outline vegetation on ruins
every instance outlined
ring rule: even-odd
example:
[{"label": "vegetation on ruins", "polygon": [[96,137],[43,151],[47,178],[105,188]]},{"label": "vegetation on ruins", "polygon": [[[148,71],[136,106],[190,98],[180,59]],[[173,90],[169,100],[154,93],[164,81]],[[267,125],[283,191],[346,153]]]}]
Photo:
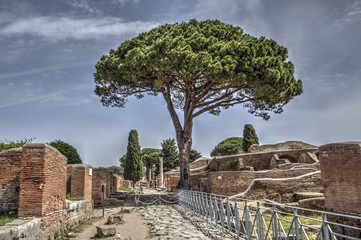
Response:
[{"label": "vegetation on ruins", "polygon": [[162,151],[161,149],[149,148],[143,148],[142,151],[143,162],[146,167],[147,171],[147,174],[146,174],[148,181],[152,179],[148,179],[149,177],[149,172],[151,168],[152,170],[153,165],[154,165],[158,164],[159,160],[159,156],[160,158],[162,155]]},{"label": "vegetation on ruins", "polygon": [[107,170],[115,174],[119,175],[123,175],[124,169],[123,167],[117,166],[110,166],[105,168],[107,169]]},{"label": "vegetation on ruins", "polygon": [[126,157],[124,168],[124,175],[123,175],[125,180],[130,180],[134,183],[138,181],[142,178],[143,174],[143,169],[142,154],[140,145],[137,131],[132,129],[129,133]]},{"label": "vegetation on ruins", "polygon": [[202,154],[196,150],[195,149],[191,149],[189,156],[189,162],[193,162],[194,161],[203,156],[202,155]]},{"label": "vegetation on ruins", "polygon": [[224,140],[217,144],[211,152],[210,154],[212,157],[219,156],[223,156],[237,154],[243,151],[243,139],[240,137],[231,137]]},{"label": "vegetation on ruins", "polygon": [[253,144],[259,144],[258,138],[255,130],[252,124],[245,124],[243,132],[243,151],[248,152],[249,147]]},{"label": "vegetation on ruins", "polygon": [[0,152],[4,150],[8,150],[8,149],[21,147],[25,144],[30,143],[36,138],[31,138],[29,139],[24,139],[13,141],[7,141],[9,140],[1,141],[0,139]]},{"label": "vegetation on ruins", "polygon": [[[95,93],[101,97],[101,101],[104,106],[125,107],[128,97],[133,95],[140,100],[146,94],[156,96],[160,94],[164,99],[175,129],[179,153],[180,171],[180,187],[189,188],[190,184],[189,156],[192,144],[193,119],[205,113],[219,115],[221,111],[237,105],[247,109],[251,114],[261,117],[266,120],[270,118],[270,112],[281,113],[285,105],[292,99],[302,93],[302,82],[294,78],[294,66],[288,59],[288,52],[286,48],[269,39],[263,37],[257,38],[244,33],[240,27],[223,23],[217,20],[209,20],[203,21],[191,20],[187,22],[162,25],[123,43],[116,49],[110,50],[109,54],[101,57],[96,66],[94,77],[96,85]],[[175,109],[180,109],[183,113],[183,121],[178,113]]]},{"label": "vegetation on ruins", "polygon": [[163,168],[164,172],[166,172],[179,166],[179,156],[178,149],[176,145],[175,139],[170,138],[163,140],[163,142],[161,144],[163,160]]},{"label": "vegetation on ruins", "polygon": [[0,210],[0,227],[3,226],[8,223],[11,222],[17,218],[17,216],[15,212],[7,212]]},{"label": "vegetation on ruins", "polygon": [[55,140],[51,142],[48,144],[55,148],[62,154],[67,158],[67,163],[70,164],[81,164],[82,162],[82,161],[79,154],[78,153],[77,149],[68,143],[65,142],[61,140]]}]

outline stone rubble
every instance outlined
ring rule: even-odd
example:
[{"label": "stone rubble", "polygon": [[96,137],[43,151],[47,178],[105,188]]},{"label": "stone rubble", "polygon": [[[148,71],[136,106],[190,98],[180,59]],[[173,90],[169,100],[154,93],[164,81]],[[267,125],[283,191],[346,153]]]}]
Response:
[{"label": "stone rubble", "polygon": [[150,227],[150,237],[154,237],[160,240],[172,239],[173,240],[181,240],[185,239],[196,240],[221,239],[232,239],[230,236],[225,234],[221,229],[209,224],[205,219],[195,216],[183,207],[178,205],[174,206],[168,205],[155,205],[138,208],[140,209],[138,210],[148,223]]}]

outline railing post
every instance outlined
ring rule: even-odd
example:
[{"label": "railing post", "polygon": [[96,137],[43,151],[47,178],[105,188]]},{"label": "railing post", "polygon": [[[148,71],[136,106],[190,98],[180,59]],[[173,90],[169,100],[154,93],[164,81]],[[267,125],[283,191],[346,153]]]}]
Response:
[{"label": "railing post", "polygon": [[230,211],[230,206],[228,198],[227,197],[226,212],[227,220],[228,230],[232,231],[231,230],[231,226]]},{"label": "railing post", "polygon": [[299,225],[299,219],[297,211],[297,209],[294,209],[294,220],[295,228],[296,240],[300,240],[300,236]]},{"label": "railing post", "polygon": [[247,239],[251,239],[251,229],[250,222],[251,222],[250,218],[250,214],[247,201],[245,201],[244,211],[245,217],[245,229],[247,237]]},{"label": "railing post", "polygon": [[210,225],[213,221],[213,208],[212,197],[213,196],[209,195],[209,207],[210,221]]},{"label": "railing post", "polygon": [[214,205],[215,219],[215,225],[217,226],[218,221],[219,217],[219,210],[217,201],[217,197],[215,195]]},{"label": "railing post", "polygon": [[221,198],[219,207],[220,209],[220,218],[222,229],[223,231],[224,225],[224,211],[223,202]]},{"label": "railing post", "polygon": [[277,208],[273,205],[272,207],[273,211],[273,235],[275,240],[279,240],[278,222],[277,214],[276,209]]},{"label": "railing post", "polygon": [[261,211],[259,202],[257,202],[257,211],[256,215],[257,221],[257,230],[258,238],[256,238],[262,240],[264,239],[263,234],[264,236],[263,230],[262,213]]},{"label": "railing post", "polygon": [[194,191],[190,192],[192,193],[191,198],[192,196],[192,202],[191,200],[192,207],[192,211],[195,212],[195,196],[193,195],[195,195]]},{"label": "railing post", "polygon": [[235,216],[235,221],[236,235],[236,239],[239,240],[240,238],[240,224],[239,211],[237,203],[237,202],[236,200],[234,208]]},{"label": "railing post", "polygon": [[204,193],[202,192],[200,196],[201,206],[201,213],[203,216],[205,212],[204,197]]},{"label": "railing post", "polygon": [[328,228],[327,217],[326,213],[322,213],[322,231],[323,239],[325,240],[329,240],[330,238]]}]

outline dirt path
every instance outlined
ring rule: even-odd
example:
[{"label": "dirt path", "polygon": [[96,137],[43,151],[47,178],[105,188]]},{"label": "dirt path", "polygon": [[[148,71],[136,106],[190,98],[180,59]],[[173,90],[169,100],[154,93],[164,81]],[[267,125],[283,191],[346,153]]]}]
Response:
[{"label": "dirt path", "polygon": [[[93,239],[98,239],[95,237],[97,230],[96,232],[96,227],[99,226],[115,227],[118,235],[119,233],[121,237],[132,237],[132,240],[143,240],[145,239],[154,240],[154,238],[149,238],[148,235],[149,232],[146,221],[144,219],[138,212],[134,210],[129,213],[124,213],[123,218],[125,223],[117,225],[105,225],[108,215],[115,214],[120,212],[121,208],[114,208],[112,209],[107,209],[105,214],[106,218],[101,218],[87,227],[80,233],[76,234],[78,236],[74,239],[84,240]],[[101,214],[101,210],[97,210],[97,214]],[[123,239],[121,238],[112,238],[115,239]]]}]

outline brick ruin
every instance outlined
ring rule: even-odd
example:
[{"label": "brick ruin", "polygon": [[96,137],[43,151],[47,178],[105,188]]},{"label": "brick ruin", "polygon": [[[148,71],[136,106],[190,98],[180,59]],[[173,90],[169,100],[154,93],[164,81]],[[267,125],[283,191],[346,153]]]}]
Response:
[{"label": "brick ruin", "polygon": [[[47,144],[32,144],[26,144],[21,148],[10,149],[0,152],[0,211],[17,211],[19,218],[33,219],[34,223],[25,223],[32,228],[21,226],[17,227],[13,226],[9,227],[4,226],[0,228],[0,239],[9,239],[18,238],[18,234],[28,237],[31,235],[35,239],[46,239],[61,229],[90,217],[93,211],[93,186],[98,186],[102,184],[106,185],[106,194],[107,198],[116,188],[118,182],[109,171],[102,169],[100,175],[105,176],[107,180],[105,182],[98,178],[98,170],[93,171],[91,165],[80,164],[67,165],[67,160],[59,151]],[[74,200],[69,201],[67,197]],[[92,177],[95,171],[95,178]],[[39,224],[37,219],[40,219]]]},{"label": "brick ruin", "polygon": [[22,155],[22,148],[15,148],[0,152],[1,175],[0,176],[0,209],[8,210],[10,211],[17,210],[19,206],[20,179],[20,170]]},{"label": "brick ruin", "polygon": [[[343,143],[328,144],[320,147],[320,155],[321,177],[324,188],[325,200],[325,209],[328,211],[361,216],[361,176],[360,172],[361,168],[361,142],[347,142]],[[361,220],[346,218],[338,216],[328,220],[339,223],[354,226],[361,228]],[[357,239],[361,239],[361,232],[353,229],[340,227],[336,230],[341,233],[356,237]]]},{"label": "brick ruin", "polygon": [[[293,204],[302,207],[352,214],[361,215],[361,193],[360,186],[361,176],[358,171],[361,167],[361,142],[354,142],[331,144],[318,147],[298,142],[287,142],[280,144],[250,147],[252,152],[210,159],[206,158],[201,158],[190,164],[192,189],[225,195],[230,197],[241,196],[253,199],[264,199]],[[106,202],[120,203],[112,198],[112,194],[118,190],[128,186],[129,182],[103,168],[93,168],[89,165],[83,164],[67,165],[66,158],[55,149],[45,144],[27,144],[20,148],[10,149],[0,153],[0,211],[18,211],[19,217],[40,217],[43,229],[59,229],[72,222],[91,216],[94,203],[100,205],[103,201],[102,185],[104,186]],[[172,189],[177,186],[179,179],[179,169],[175,169],[164,174],[165,188]],[[83,199],[81,205],[74,205],[66,200],[66,196]],[[331,220],[361,227],[361,222],[350,223],[341,218]]]},{"label": "brick ruin", "polygon": [[[201,191],[230,196],[245,196],[253,198],[265,198],[271,200],[288,203],[316,196],[319,198],[323,196],[323,189],[320,178],[318,154],[318,147],[302,142],[291,141],[289,142],[263,146],[253,145],[250,149],[250,153],[243,153],[235,155],[216,157],[212,159],[208,159],[202,158],[190,164],[191,172],[191,180],[192,190]],[[177,186],[179,179],[179,168],[165,173],[165,187],[171,190]]]},{"label": "brick ruin", "polygon": [[93,183],[92,172],[93,170],[91,166],[86,164],[71,164],[67,166],[67,195],[71,197],[76,198],[78,197],[83,199],[86,201],[92,201],[92,187]]},{"label": "brick ruin", "polygon": [[66,200],[66,181],[67,173],[66,169],[67,163],[67,159],[58,151],[49,145],[41,144],[26,144],[22,149],[22,155],[20,177],[20,189],[18,214],[20,217],[33,216],[44,216],[48,213],[63,209],[65,208]]}]

